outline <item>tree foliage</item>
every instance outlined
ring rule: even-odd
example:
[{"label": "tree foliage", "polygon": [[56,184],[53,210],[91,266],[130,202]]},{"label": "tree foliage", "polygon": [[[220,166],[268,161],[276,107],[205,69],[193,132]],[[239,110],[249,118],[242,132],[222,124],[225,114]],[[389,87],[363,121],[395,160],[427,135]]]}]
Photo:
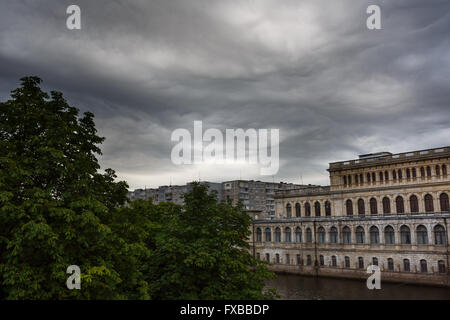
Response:
[{"label": "tree foliage", "polygon": [[[179,206],[169,203],[154,204],[150,201],[135,201],[126,206],[127,183],[117,182],[115,172],[109,168],[102,173],[96,156],[102,153],[98,146],[105,139],[97,135],[92,113],[87,112],[80,116],[78,109],[69,106],[61,93],[53,91],[49,95],[40,89],[41,78],[24,77],[20,88],[12,91],[11,99],[0,104],[0,299],[245,299],[274,297],[271,292],[263,293],[264,279],[273,276],[267,270],[265,263],[256,260],[249,254],[247,241],[251,221],[241,208],[218,202],[214,193],[208,193],[205,186],[196,184],[191,192],[185,195],[185,206]],[[67,279],[66,268],[72,264],[79,265],[82,273],[81,290],[68,290],[65,284]]]}]

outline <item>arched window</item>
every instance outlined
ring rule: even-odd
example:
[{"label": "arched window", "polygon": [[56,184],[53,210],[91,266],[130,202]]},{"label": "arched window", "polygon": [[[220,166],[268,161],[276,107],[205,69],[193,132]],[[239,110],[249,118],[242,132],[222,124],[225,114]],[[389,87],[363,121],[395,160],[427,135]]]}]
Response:
[{"label": "arched window", "polygon": [[344,244],[350,244],[351,242],[351,231],[349,227],[345,226],[342,231],[343,240]]},{"label": "arched window", "polygon": [[420,261],[420,268],[421,272],[426,273],[428,272],[427,267],[427,261],[423,259],[421,260]]},{"label": "arched window", "polygon": [[279,264],[280,262],[280,257],[278,253],[276,253],[276,254],[275,257],[276,255],[275,261],[276,259],[275,263]]},{"label": "arched window", "polygon": [[343,176],[344,186],[348,185],[347,184],[347,177],[345,176]]},{"label": "arched window", "polygon": [[418,199],[416,195],[412,195],[410,198],[410,209],[411,213],[418,213],[419,211]]},{"label": "arched window", "polygon": [[439,260],[438,263],[438,267],[439,273],[446,273],[445,263],[444,260]]},{"label": "arched window", "polygon": [[305,216],[309,217],[311,214],[311,208],[309,202],[306,202],[305,205]]},{"label": "arched window", "polygon": [[328,201],[326,201],[325,204],[325,212],[326,216],[331,216],[331,203]]},{"label": "arched window", "polygon": [[338,243],[338,231],[336,227],[331,227],[330,232],[330,243]]},{"label": "arched window", "polygon": [[447,176],[447,167],[444,163],[442,166],[442,172],[443,176]]},{"label": "arched window", "polygon": [[379,174],[379,179],[381,182],[385,179],[382,178],[384,178],[383,174],[384,173],[380,171]]},{"label": "arched window", "polygon": [[372,182],[376,182],[376,176],[375,172],[372,172]]},{"label": "arched window", "polygon": [[449,197],[446,193],[442,193],[440,196],[440,205],[441,211],[446,212],[446,211],[450,211],[449,198]]},{"label": "arched window", "polygon": [[388,270],[390,271],[394,271],[394,262],[392,258],[388,258],[387,260],[388,264]]},{"label": "arched window", "polygon": [[428,236],[426,227],[422,225],[420,225],[416,228],[416,232],[417,242],[419,245],[423,245],[428,244]]},{"label": "arched window", "polygon": [[291,229],[288,227],[286,227],[284,232],[285,234],[285,241],[286,243],[290,243],[291,241]]},{"label": "arched window", "polygon": [[302,231],[300,227],[297,227],[295,230],[295,240],[297,243],[301,243],[302,241]]},{"label": "arched window", "polygon": [[417,173],[416,168],[412,168],[412,177],[415,178],[417,177]]},{"label": "arched window", "polygon": [[307,228],[306,231],[306,239],[308,243],[311,243],[312,241],[312,232],[310,228]]},{"label": "arched window", "polygon": [[262,242],[262,233],[261,228],[257,228],[256,231],[256,241],[258,242]]},{"label": "arched window", "polygon": [[390,203],[390,199],[388,197],[384,197],[382,201],[383,205],[383,214],[390,214],[391,212]]},{"label": "arched window", "polygon": [[411,172],[409,168],[407,168],[406,171],[406,178],[409,179],[411,178]]},{"label": "arched window", "polygon": [[292,214],[291,208],[291,204],[288,203],[286,206],[286,214],[287,218],[291,218]]},{"label": "arched window", "polygon": [[370,229],[370,240],[371,244],[378,244],[379,242],[379,230],[376,226],[372,226]]},{"label": "arched window", "polygon": [[446,244],[446,233],[444,227],[440,225],[436,225],[434,228],[435,242],[436,245],[442,245]]},{"label": "arched window", "polygon": [[421,177],[425,177],[425,171],[424,167],[420,167]]},{"label": "arched window", "polygon": [[281,241],[281,229],[277,227],[275,230],[275,242],[280,243]]},{"label": "arched window", "polygon": [[361,216],[365,215],[365,206],[364,201],[363,199],[359,199],[358,202],[358,215],[362,215]]},{"label": "arched window", "polygon": [[320,210],[321,212],[320,204],[317,200],[314,205],[315,209],[315,216],[320,216],[321,214]]},{"label": "arched window", "polygon": [[435,166],[436,176],[440,176],[440,166],[438,165]]},{"label": "arched window", "polygon": [[353,214],[353,207],[352,202],[349,198],[346,202],[346,212],[348,216],[352,216]]},{"label": "arched window", "polygon": [[403,197],[399,196],[396,199],[396,209],[398,214],[403,214],[404,212],[404,202]]},{"label": "arched window", "polygon": [[325,243],[325,229],[323,227],[319,227],[318,232],[318,239],[319,243]]},{"label": "arched window", "polygon": [[431,175],[431,167],[429,166],[426,167],[427,177],[431,177],[432,173]]},{"label": "arched window", "polygon": [[270,242],[272,241],[271,236],[271,230],[268,226],[265,230],[265,240],[266,242]]},{"label": "arched window", "polygon": [[319,256],[320,266],[324,266],[324,256],[322,255]]},{"label": "arched window", "polygon": [[388,171],[385,171],[384,176],[385,174],[385,180],[388,181],[389,179],[389,175]]},{"label": "arched window", "polygon": [[370,211],[371,215],[376,215],[378,214],[377,209],[377,200],[375,198],[371,198],[370,201]]},{"label": "arched window", "polygon": [[402,180],[402,171],[400,168],[398,171],[398,179],[401,180]]},{"label": "arched window", "polygon": [[347,256],[346,255],[344,259],[345,263],[345,268],[350,268],[350,258]]},{"label": "arched window", "polygon": [[357,243],[360,244],[364,244],[365,242],[365,232],[363,227],[359,226],[356,229],[356,235]]},{"label": "arched window", "polygon": [[301,207],[299,203],[296,203],[295,205],[296,217],[301,217]]},{"label": "arched window", "polygon": [[363,178],[363,174],[361,172],[360,177],[360,184],[363,184],[364,180]]},{"label": "arched window", "polygon": [[350,175],[348,175],[348,185],[351,185],[352,183],[352,179]]},{"label": "arched window", "polygon": [[374,265],[378,266],[378,258],[374,257],[372,259],[372,265]]},{"label": "arched window", "polygon": [[397,178],[397,174],[395,170],[392,171],[393,180],[396,180]]},{"label": "arched window", "polygon": [[369,172],[368,174],[367,172],[367,177],[366,175],[367,179],[367,181],[369,184],[371,179],[369,178],[371,177]]},{"label": "arched window", "polygon": [[337,260],[336,256],[333,255],[331,258],[332,258],[332,267],[337,267]]},{"label": "arched window", "polygon": [[384,230],[385,240],[385,244],[395,244],[395,233],[393,227],[389,226],[386,226]]},{"label": "arched window", "polygon": [[359,183],[358,179],[359,180],[358,174],[355,174],[354,179],[355,177],[355,184],[358,184]]},{"label": "arched window", "polygon": [[403,268],[405,272],[410,272],[410,263],[409,259],[404,259],[403,262]]},{"label": "arched window", "polygon": [[358,257],[358,265],[360,269],[364,269],[364,262],[363,257]]},{"label": "arched window", "polygon": [[433,198],[430,194],[426,194],[424,199],[425,201],[425,211],[428,212],[432,212],[434,211]]},{"label": "arched window", "polygon": [[403,225],[400,229],[401,240],[401,244],[411,244],[411,236],[409,227],[405,225]]}]

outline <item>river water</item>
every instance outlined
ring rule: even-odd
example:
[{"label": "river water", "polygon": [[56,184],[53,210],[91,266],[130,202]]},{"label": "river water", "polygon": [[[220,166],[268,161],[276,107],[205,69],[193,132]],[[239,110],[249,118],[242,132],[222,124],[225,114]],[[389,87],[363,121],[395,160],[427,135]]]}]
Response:
[{"label": "river water", "polygon": [[419,300],[429,299],[450,300],[450,289],[439,287],[422,286],[407,284],[401,284],[381,282],[381,289],[377,290],[369,290],[366,285],[366,281],[328,278],[321,278],[292,275],[278,274],[276,279],[267,280],[267,288],[275,288],[282,299],[305,300],[345,299],[365,299],[376,300],[383,299],[387,300],[398,299],[421,299]]}]

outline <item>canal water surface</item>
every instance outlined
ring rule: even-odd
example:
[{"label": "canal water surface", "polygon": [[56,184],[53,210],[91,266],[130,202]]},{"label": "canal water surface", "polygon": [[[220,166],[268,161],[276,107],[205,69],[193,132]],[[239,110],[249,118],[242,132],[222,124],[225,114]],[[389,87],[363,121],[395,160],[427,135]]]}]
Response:
[{"label": "canal water surface", "polygon": [[381,289],[377,290],[371,290],[367,289],[366,282],[361,280],[354,280],[327,278],[305,277],[306,276],[278,274],[276,279],[267,280],[267,288],[275,288],[282,299],[307,300],[346,299],[368,299],[375,300],[384,299],[388,300],[397,299],[417,299],[421,300],[426,299],[450,300],[450,289],[446,288],[393,283],[381,282]]}]

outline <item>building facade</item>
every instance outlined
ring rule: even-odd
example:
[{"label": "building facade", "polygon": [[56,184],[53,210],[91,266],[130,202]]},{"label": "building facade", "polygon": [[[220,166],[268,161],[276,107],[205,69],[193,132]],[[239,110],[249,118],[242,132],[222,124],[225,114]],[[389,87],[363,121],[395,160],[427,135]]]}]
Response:
[{"label": "building facade", "polygon": [[371,264],[380,266],[382,280],[442,285],[450,287],[449,270],[449,241],[450,211],[449,206],[450,184],[450,147],[395,154],[384,152],[359,156],[359,159],[329,164],[330,186],[278,191],[275,195],[275,215],[272,219],[255,216],[252,236],[255,257],[272,262],[272,270],[292,273],[354,278],[368,278],[366,267]]}]

